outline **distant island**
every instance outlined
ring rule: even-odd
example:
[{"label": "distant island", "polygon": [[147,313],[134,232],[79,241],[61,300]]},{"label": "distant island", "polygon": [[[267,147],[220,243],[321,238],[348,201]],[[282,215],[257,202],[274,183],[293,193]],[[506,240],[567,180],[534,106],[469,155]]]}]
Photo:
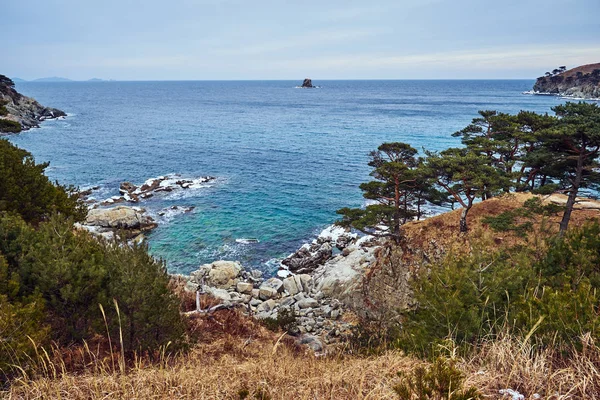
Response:
[{"label": "distant island", "polygon": [[526,93],[535,94],[555,95],[573,98],[584,99],[600,99],[600,63],[588,64],[567,70],[564,65],[550,72],[546,72],[545,76],[539,77],[533,87],[533,91]]},{"label": "distant island", "polygon": [[42,78],[34,79],[33,82],[72,82],[72,80],[67,78],[61,77],[44,77],[46,78]]},{"label": "distant island", "polygon": [[[29,81],[21,78],[14,77],[9,79],[16,83],[31,82],[77,82],[77,80],[73,80],[68,78],[60,77],[47,77],[34,79]],[[87,80],[79,81],[80,82],[108,82],[113,81],[112,79],[108,80],[99,78],[92,78]]]}]

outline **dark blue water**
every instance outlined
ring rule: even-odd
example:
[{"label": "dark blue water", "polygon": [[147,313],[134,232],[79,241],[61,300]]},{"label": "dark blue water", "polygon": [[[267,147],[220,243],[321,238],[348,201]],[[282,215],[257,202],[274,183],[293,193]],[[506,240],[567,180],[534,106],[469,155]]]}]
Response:
[{"label": "dark blue water", "polygon": [[[514,80],[510,81],[320,81],[321,89],[296,89],[293,81],[42,83],[18,83],[17,89],[46,105],[62,109],[72,116],[63,121],[48,121],[40,128],[11,137],[11,141],[33,153],[37,161],[50,161],[48,176],[63,183],[87,186],[99,184],[114,192],[122,180],[140,184],[149,178],[170,173],[180,173],[186,176],[214,175],[220,179],[211,187],[150,200],[145,206],[153,210],[176,204],[197,206],[193,213],[178,216],[163,224],[148,237],[153,254],[164,258],[172,272],[188,272],[203,263],[217,259],[236,259],[247,265],[272,271],[277,259],[285,256],[336,219],[335,209],[364,204],[358,184],[368,179],[369,168],[366,164],[369,152],[385,141],[404,141],[420,149],[440,150],[460,143],[451,134],[467,125],[481,108],[517,113],[521,109],[544,112],[564,100],[552,97],[521,95],[532,87],[533,81]],[[259,238],[259,244],[238,244],[235,238]]]}]

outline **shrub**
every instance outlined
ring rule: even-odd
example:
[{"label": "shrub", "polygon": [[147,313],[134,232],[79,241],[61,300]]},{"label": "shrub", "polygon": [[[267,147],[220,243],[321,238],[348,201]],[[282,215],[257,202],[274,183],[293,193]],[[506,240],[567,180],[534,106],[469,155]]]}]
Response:
[{"label": "shrub", "polygon": [[589,332],[596,339],[600,332],[600,316],[597,311],[600,304],[600,294],[596,292],[600,281],[600,225],[594,223],[579,230],[573,231],[564,239],[555,239],[539,261],[527,250],[509,253],[474,253],[468,256],[455,257],[451,254],[440,264],[432,266],[430,274],[417,277],[413,283],[419,307],[407,313],[398,343],[405,349],[431,355],[434,346],[447,339],[452,339],[461,345],[478,343],[483,337],[488,339],[506,331],[518,336],[530,338],[541,345],[556,344],[577,344],[580,336]]},{"label": "shrub", "polygon": [[275,331],[282,330],[289,333],[294,333],[294,331],[297,327],[297,324],[295,310],[292,308],[281,307],[278,312],[276,319],[271,317],[263,319],[263,324],[270,330]]},{"label": "shrub", "polygon": [[[178,300],[168,288],[169,278],[163,264],[150,257],[145,246],[100,242],[83,232],[73,232],[72,220],[56,215],[34,229],[17,216],[4,216],[0,221],[0,254],[4,254],[8,267],[7,275],[17,277],[19,286],[15,301],[37,294],[42,297],[47,307],[46,320],[52,328],[52,338],[64,344],[90,338],[95,334],[105,335],[106,330],[103,316],[98,305],[104,305],[112,337],[119,337],[119,325],[121,324],[125,350],[153,350],[171,341],[173,349],[183,344],[183,324],[180,318]],[[120,322],[113,305],[113,298],[117,301],[120,311]]]},{"label": "shrub", "polygon": [[[7,119],[0,119],[0,133],[18,133],[22,131],[22,127],[20,123],[19,122]],[[7,115],[8,112],[6,110],[4,107],[0,107],[0,111],[4,111],[7,113],[3,114],[0,112],[0,116],[1,115]]]},{"label": "shrub", "polygon": [[453,360],[438,357],[430,367],[417,367],[409,373],[397,373],[401,380],[399,384],[392,388],[402,400],[474,400],[483,398],[474,387],[463,388],[464,374],[457,369]]},{"label": "shrub", "polygon": [[8,115],[8,111],[5,106],[6,106],[7,103],[8,105],[8,101],[4,100],[0,100],[0,116],[4,116]]},{"label": "shrub", "polygon": [[80,200],[75,190],[71,187],[66,187],[54,184],[45,176],[44,172],[48,165],[47,163],[37,164],[30,153],[15,146],[5,140],[0,139],[0,212],[5,211],[18,213],[26,222],[36,224],[46,219],[54,212],[73,217],[77,221],[85,219],[87,211],[84,204]]}]

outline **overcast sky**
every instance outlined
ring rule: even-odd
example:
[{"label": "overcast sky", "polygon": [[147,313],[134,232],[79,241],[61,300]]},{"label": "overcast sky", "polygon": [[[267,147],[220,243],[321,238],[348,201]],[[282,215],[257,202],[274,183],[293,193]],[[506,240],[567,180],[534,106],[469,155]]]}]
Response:
[{"label": "overcast sky", "polygon": [[50,76],[62,76],[74,79],[98,78],[125,80],[285,79],[423,79],[465,78],[534,78],[560,65],[571,67],[582,64],[600,62],[600,0],[364,0],[360,1],[344,0],[100,0],[0,0],[0,74],[27,79]]}]

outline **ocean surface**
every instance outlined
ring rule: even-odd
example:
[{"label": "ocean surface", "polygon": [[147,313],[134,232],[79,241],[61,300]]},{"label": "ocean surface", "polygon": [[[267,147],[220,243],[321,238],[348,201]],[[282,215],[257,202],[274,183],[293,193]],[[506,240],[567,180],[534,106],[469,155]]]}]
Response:
[{"label": "ocean surface", "polygon": [[[188,273],[204,263],[219,259],[238,260],[248,267],[255,267],[269,273],[275,271],[280,260],[314,237],[337,218],[335,211],[342,207],[364,205],[358,184],[369,179],[368,153],[385,141],[404,141],[419,149],[440,150],[461,144],[451,134],[467,125],[482,110],[551,112],[550,108],[565,101],[555,97],[522,95],[533,86],[534,80],[511,80],[433,81],[316,81],[320,89],[297,89],[298,81],[231,81],[18,83],[16,89],[48,106],[60,108],[70,115],[64,120],[46,122],[40,127],[9,138],[15,144],[33,153],[37,162],[50,161],[47,175],[63,184],[72,184],[80,187],[101,186],[94,196],[101,199],[117,194],[120,182],[127,181],[140,184],[149,178],[174,173],[190,178],[209,175],[218,178],[204,187],[167,193],[140,203],[158,219],[159,227],[148,236],[151,253],[166,260],[170,272]],[[174,205],[195,207],[192,213],[180,214],[168,211]],[[255,237],[260,243],[243,244],[235,240]]]}]

